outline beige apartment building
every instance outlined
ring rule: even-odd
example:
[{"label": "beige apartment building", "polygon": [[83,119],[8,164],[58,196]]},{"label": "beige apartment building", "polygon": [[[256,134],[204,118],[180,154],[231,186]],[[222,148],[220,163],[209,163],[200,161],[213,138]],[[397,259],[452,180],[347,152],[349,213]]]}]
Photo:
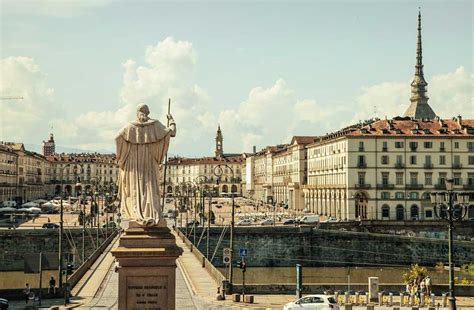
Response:
[{"label": "beige apartment building", "polygon": [[[435,119],[416,120],[408,117],[399,117],[391,120],[375,120],[359,125],[346,128],[333,134],[322,137],[319,141],[308,146],[308,185],[304,188],[305,205],[311,212],[343,219],[407,220],[418,219],[427,220],[436,219],[429,198],[429,192],[445,189],[445,179],[450,178],[454,179],[454,189],[474,192],[474,120],[464,120],[460,117],[447,120]],[[471,206],[469,217],[474,217],[474,206]]]},{"label": "beige apartment building", "polygon": [[220,126],[218,126],[215,141],[214,157],[187,158],[181,157],[176,157],[168,159],[166,175],[166,183],[165,185],[167,194],[174,194],[180,192],[180,186],[187,184],[196,186],[203,183],[216,189],[216,194],[220,196],[228,196],[232,193],[239,196],[242,195],[242,169],[244,161],[242,154],[226,154],[223,150],[223,136]]},{"label": "beige apartment building", "polygon": [[102,186],[99,188],[109,191],[113,191],[117,183],[119,170],[114,154],[82,153],[80,154],[63,154],[53,154],[47,157],[51,167],[51,179],[52,193],[58,196],[61,192],[61,183],[62,185],[62,192],[68,195],[76,196],[79,191],[92,189],[95,186]]},{"label": "beige apartment building", "polygon": [[14,200],[17,195],[18,167],[18,154],[9,146],[4,144],[0,144],[0,202],[5,201]]}]

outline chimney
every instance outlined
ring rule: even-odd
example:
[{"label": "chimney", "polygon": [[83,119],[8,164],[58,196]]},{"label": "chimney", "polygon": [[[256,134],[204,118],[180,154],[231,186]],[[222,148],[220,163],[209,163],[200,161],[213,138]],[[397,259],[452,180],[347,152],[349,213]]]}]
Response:
[{"label": "chimney", "polygon": [[253,149],[253,154],[257,153],[256,152],[256,147],[254,144]]}]

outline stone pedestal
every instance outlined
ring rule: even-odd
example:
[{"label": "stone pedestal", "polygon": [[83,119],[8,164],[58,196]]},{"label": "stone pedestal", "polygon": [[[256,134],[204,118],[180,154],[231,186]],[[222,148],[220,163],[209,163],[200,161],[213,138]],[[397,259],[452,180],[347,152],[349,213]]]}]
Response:
[{"label": "stone pedestal", "polygon": [[113,256],[119,261],[119,279],[118,310],[175,310],[175,279],[176,259],[182,254],[183,250],[176,245],[175,238],[171,233],[168,227],[164,226],[155,226],[147,227],[131,222],[124,235],[120,238],[119,245],[116,249],[112,251]]}]

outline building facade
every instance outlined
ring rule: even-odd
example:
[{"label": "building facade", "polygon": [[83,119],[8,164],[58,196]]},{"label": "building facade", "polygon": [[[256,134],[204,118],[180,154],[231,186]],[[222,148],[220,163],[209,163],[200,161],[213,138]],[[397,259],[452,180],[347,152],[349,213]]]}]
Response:
[{"label": "building facade", "polygon": [[9,201],[14,200],[17,195],[18,167],[18,154],[9,146],[4,144],[0,144],[0,201]]}]

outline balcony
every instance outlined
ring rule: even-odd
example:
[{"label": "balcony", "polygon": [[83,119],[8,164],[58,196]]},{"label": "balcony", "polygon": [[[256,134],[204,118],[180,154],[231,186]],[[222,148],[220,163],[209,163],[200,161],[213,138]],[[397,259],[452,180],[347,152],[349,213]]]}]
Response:
[{"label": "balcony", "polygon": [[367,166],[365,162],[359,162],[357,166],[359,168],[366,168]]},{"label": "balcony", "polygon": [[395,187],[395,185],[393,184],[379,184],[378,183],[377,188],[382,189],[394,189]]},{"label": "balcony", "polygon": [[403,169],[405,167],[403,163],[395,163],[395,168],[398,169]]},{"label": "balcony", "polygon": [[407,184],[406,185],[406,189],[412,189],[414,190],[419,189],[423,189],[423,184],[413,183],[409,184],[411,183]]},{"label": "balcony", "polygon": [[470,184],[467,184],[463,185],[463,189],[470,190],[474,190],[474,183]]},{"label": "balcony", "polygon": [[462,168],[462,164],[458,163],[453,163],[452,168],[455,169],[461,169]]},{"label": "balcony", "polygon": [[371,187],[371,185],[369,184],[355,184],[355,188],[362,189],[370,189]]},{"label": "balcony", "polygon": [[431,163],[425,163],[424,166],[425,169],[432,169],[433,168],[433,164]]},{"label": "balcony", "polygon": [[446,190],[446,184],[435,184],[435,189],[442,190]]}]

